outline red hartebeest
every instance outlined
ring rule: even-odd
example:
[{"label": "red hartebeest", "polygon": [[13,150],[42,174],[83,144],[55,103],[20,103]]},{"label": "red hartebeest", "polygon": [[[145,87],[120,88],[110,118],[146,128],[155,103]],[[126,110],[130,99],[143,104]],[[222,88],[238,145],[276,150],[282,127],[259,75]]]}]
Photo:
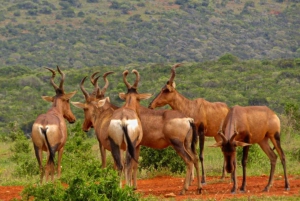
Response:
[{"label": "red hartebeest", "polygon": [[125,104],[122,107],[115,110],[112,115],[108,129],[108,136],[110,143],[111,151],[115,162],[119,170],[120,178],[120,185],[122,185],[121,181],[121,177],[123,169],[123,165],[121,157],[121,149],[126,150],[125,173],[125,181],[128,186],[132,186],[132,174],[133,162],[137,163],[138,159],[136,156],[139,151],[139,145],[142,139],[143,135],[142,126],[140,120],[140,105],[139,101],[141,100],[150,98],[152,94],[139,94],[137,91],[137,87],[140,77],[138,71],[134,70],[131,72],[136,74],[136,81],[132,86],[127,82],[126,77],[128,74],[128,70],[123,72],[123,80],[127,88],[127,93],[120,93],[119,96],[121,99],[125,100]]},{"label": "red hartebeest", "polygon": [[[269,138],[280,157],[284,172],[285,182],[285,189],[288,190],[290,188],[287,176],[285,156],[280,144],[280,121],[277,115],[272,110],[265,106],[249,106],[245,107],[237,106],[233,106],[230,110],[225,119],[224,124],[222,123],[218,133],[221,138],[222,139],[213,146],[215,147],[221,147],[226,163],[226,171],[232,174],[233,184],[232,193],[235,193],[237,188],[236,163],[236,146],[243,146],[242,168],[243,166],[243,181],[240,190],[244,192],[246,191],[246,165],[248,156],[249,146],[257,143],[266,154],[270,160],[271,164],[271,167],[268,184],[263,191],[268,191],[272,185],[277,157],[275,153],[268,143]],[[225,129],[225,135],[223,132]]]},{"label": "red hartebeest", "polygon": [[[195,146],[197,139],[196,131],[193,123],[193,119],[187,117],[178,111],[172,110],[152,110],[142,106],[140,108],[140,116],[143,132],[143,137],[140,145],[141,145],[156,149],[163,149],[169,146],[172,146],[185,162],[187,166],[186,177],[183,190],[181,192],[183,195],[188,188],[190,181],[189,175],[191,174],[193,168],[193,164],[195,165],[196,169],[198,184],[197,192],[201,194],[201,185],[200,180],[198,159],[196,155]],[[90,123],[94,125],[95,132],[99,141],[99,145],[102,145],[101,151],[104,148],[111,151],[108,138],[107,129],[109,121],[113,111],[118,108],[110,103],[108,98],[105,100],[101,100],[98,107],[93,104],[88,102],[87,100],[91,100],[89,93],[83,88],[83,82],[81,82],[80,87],[85,96],[86,102],[85,104],[72,102],[76,107],[83,108],[85,113],[85,122],[83,125],[83,130],[88,131]],[[136,162],[133,171],[133,185],[136,189],[136,182],[137,166]],[[101,155],[102,159],[102,167],[105,167],[106,164],[105,149]]]},{"label": "red hartebeest", "polygon": [[[94,91],[90,94],[84,89],[83,84],[87,77],[83,78],[80,84],[80,88],[84,95],[85,99],[85,103],[75,102],[71,102],[74,106],[78,108],[83,108],[84,112],[85,119],[82,126],[82,128],[86,133],[92,126],[95,130],[95,134],[98,140],[102,163],[102,168],[106,167],[106,155],[105,148],[108,149],[109,141],[105,141],[105,137],[108,135],[103,135],[103,130],[107,130],[108,125],[109,121],[109,118],[112,114],[113,110],[119,108],[112,105],[110,106],[112,109],[106,111],[102,108],[97,108],[96,102],[104,98],[105,93],[109,83],[107,79],[108,75],[114,72],[108,72],[103,75],[103,78],[105,82],[105,86],[101,89],[98,87],[97,81],[99,77],[95,78],[93,77],[99,72],[95,72],[91,77],[91,82],[94,86]],[[105,144],[104,146],[101,144]]]},{"label": "red hartebeest", "polygon": [[[49,68],[45,68],[52,72],[52,76],[50,80],[52,85],[55,89],[56,95],[52,97],[48,96],[42,96],[43,99],[49,102],[52,102],[52,106],[47,113],[39,115],[33,124],[31,137],[34,145],[35,153],[39,166],[41,173],[40,180],[41,184],[43,179],[44,173],[46,176],[46,181],[48,181],[49,174],[51,174],[51,178],[53,182],[54,176],[54,162],[55,152],[58,151],[58,161],[57,168],[58,178],[61,174],[61,161],[64,148],[67,138],[67,128],[66,124],[65,119],[70,123],[74,123],[76,119],[70,108],[69,100],[75,95],[76,91],[66,94],[64,90],[63,85],[65,79],[65,75],[57,65],[57,69],[61,76],[61,81],[59,87],[54,83],[55,71]],[[42,151],[47,151],[47,162],[44,170],[42,163]]]},{"label": "red hartebeest", "polygon": [[[157,107],[161,107],[165,105],[170,105],[173,110],[177,110],[190,117],[194,119],[195,123],[199,136],[199,142],[200,152],[199,156],[201,164],[202,170],[202,177],[201,182],[204,183],[206,182],[204,167],[203,162],[204,158],[203,153],[205,136],[214,137],[216,141],[222,140],[218,134],[217,134],[219,126],[221,122],[226,116],[229,110],[229,108],[225,103],[221,102],[215,102],[211,103],[202,98],[199,98],[195,100],[190,100],[185,97],[178,92],[175,88],[175,84],[174,80],[175,76],[175,69],[182,64],[175,64],[171,69],[171,76],[169,80],[166,85],[162,88],[160,92],[149,105],[149,108],[153,109]],[[223,167],[222,179],[225,175],[225,171]]]}]

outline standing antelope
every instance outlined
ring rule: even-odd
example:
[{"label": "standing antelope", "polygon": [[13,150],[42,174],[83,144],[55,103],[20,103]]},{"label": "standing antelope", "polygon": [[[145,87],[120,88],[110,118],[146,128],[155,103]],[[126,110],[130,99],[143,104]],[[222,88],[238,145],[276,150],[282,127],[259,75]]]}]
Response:
[{"label": "standing antelope", "polygon": [[136,74],[136,81],[132,86],[127,82],[126,77],[128,74],[128,70],[123,72],[123,80],[127,88],[127,93],[120,93],[119,96],[121,99],[125,100],[125,104],[122,107],[115,110],[112,115],[108,129],[108,136],[113,157],[119,171],[120,177],[120,186],[122,186],[121,179],[123,167],[121,156],[121,149],[126,150],[125,173],[125,180],[127,185],[131,187],[133,161],[137,162],[139,158],[136,158],[136,155],[139,155],[139,145],[142,139],[143,135],[142,126],[140,120],[140,105],[139,101],[141,100],[150,98],[152,94],[139,94],[137,91],[137,87],[140,77],[138,71],[134,70],[131,72]]},{"label": "standing antelope", "polygon": [[[221,147],[226,163],[226,171],[232,174],[233,184],[232,193],[235,193],[237,188],[237,182],[236,169],[237,165],[236,158],[236,146],[243,146],[242,168],[243,166],[243,181],[240,190],[244,192],[246,191],[246,165],[248,156],[249,146],[257,143],[266,154],[271,162],[271,169],[268,183],[264,190],[264,191],[268,191],[272,185],[277,157],[275,153],[268,143],[269,138],[280,157],[284,172],[285,182],[285,189],[289,190],[290,186],[287,177],[285,156],[280,144],[280,120],[276,114],[266,106],[249,106],[245,107],[237,106],[233,106],[226,117],[223,126],[222,123],[218,133],[222,140],[213,145],[215,147]],[[225,129],[225,135],[223,132]]]},{"label": "standing antelope", "polygon": [[[172,110],[152,110],[142,106],[140,108],[140,116],[143,132],[143,137],[140,145],[141,145],[156,149],[163,149],[169,146],[173,147],[181,158],[183,159],[187,166],[186,178],[184,183],[184,187],[180,194],[184,194],[188,187],[191,181],[189,176],[191,173],[194,165],[196,169],[198,184],[197,193],[201,193],[201,187],[198,159],[195,149],[195,144],[197,140],[197,135],[192,118],[188,118],[178,111]],[[99,142],[101,153],[102,163],[102,167],[106,167],[106,158],[105,149],[111,150],[108,138],[107,129],[109,121],[113,111],[118,108],[110,103],[108,96],[106,99],[99,101],[98,106],[88,101],[92,99],[91,95],[85,90],[83,86],[84,78],[80,84],[80,88],[85,96],[86,103],[76,103],[72,102],[76,107],[84,109],[85,119],[83,126],[83,131],[88,131],[92,123]],[[134,163],[133,172],[133,185],[136,189],[137,163]],[[95,87],[96,78],[92,83]],[[108,83],[107,79],[105,83]]]},{"label": "standing antelope", "polygon": [[91,82],[94,86],[94,91],[90,94],[85,90],[83,85],[86,78],[85,76],[80,83],[80,88],[84,95],[85,99],[85,103],[75,102],[70,102],[76,107],[84,110],[84,116],[85,118],[82,127],[82,129],[86,132],[93,127],[95,131],[95,134],[98,140],[101,157],[102,163],[102,168],[106,168],[106,154],[105,149],[110,149],[109,143],[106,132],[110,121],[110,118],[114,110],[119,108],[113,105],[108,106],[112,109],[107,110],[102,107],[97,107],[97,101],[104,99],[104,95],[109,83],[107,79],[108,75],[114,72],[107,72],[102,76],[105,82],[105,86],[101,89],[98,85],[97,81],[99,77],[95,78],[93,77],[99,72],[95,72],[90,78]]},{"label": "standing antelope", "polygon": [[[35,153],[39,166],[41,174],[40,179],[41,184],[43,179],[44,173],[46,176],[46,183],[48,180],[49,174],[51,174],[51,178],[53,182],[54,176],[54,162],[55,152],[58,151],[58,162],[57,167],[58,179],[61,174],[61,161],[64,148],[67,138],[67,128],[66,124],[65,119],[70,123],[74,123],[76,119],[70,108],[69,100],[75,95],[76,91],[67,94],[66,95],[64,91],[63,84],[65,79],[65,75],[57,65],[57,69],[61,76],[61,81],[59,87],[54,83],[55,71],[49,68],[45,68],[52,72],[52,76],[50,81],[55,90],[56,95],[52,97],[48,96],[42,96],[43,99],[49,102],[52,102],[52,107],[44,114],[39,115],[35,121],[32,127],[32,132],[31,136],[34,146]],[[47,162],[44,171],[42,163],[42,151],[47,151]]]},{"label": "standing antelope", "polygon": [[[185,97],[181,94],[175,89],[176,85],[174,80],[175,76],[175,69],[182,64],[175,64],[171,69],[171,76],[169,80],[166,85],[162,88],[160,92],[149,105],[149,108],[153,109],[157,107],[161,107],[165,105],[169,104],[173,110],[177,110],[188,116],[193,118],[199,135],[199,142],[200,152],[199,156],[201,164],[202,170],[202,177],[201,182],[206,183],[204,167],[203,161],[204,159],[203,153],[205,136],[214,137],[217,142],[222,138],[217,134],[219,126],[221,122],[226,116],[229,110],[228,106],[224,103],[220,102],[214,102],[212,103],[205,100],[206,99],[199,98],[195,100],[190,100]],[[225,174],[225,170],[223,167],[222,178],[224,178]]]}]

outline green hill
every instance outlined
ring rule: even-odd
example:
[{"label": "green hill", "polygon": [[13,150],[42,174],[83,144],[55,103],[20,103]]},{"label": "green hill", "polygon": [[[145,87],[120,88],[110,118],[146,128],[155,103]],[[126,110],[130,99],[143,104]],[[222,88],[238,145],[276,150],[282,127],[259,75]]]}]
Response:
[{"label": "green hill", "polygon": [[16,0],[12,1],[4,0],[0,6],[0,66],[8,66],[20,65],[34,68],[46,66],[51,67],[57,65],[78,68],[98,66],[116,66],[134,63],[145,63],[190,62],[199,62],[215,60],[225,53],[231,53],[242,59],[263,59],[300,58],[300,5],[299,0],[231,0],[136,0],[43,0]]},{"label": "green hill", "polygon": [[[286,108],[294,108],[295,116],[299,115],[300,89],[300,74],[299,70],[300,64],[300,59],[258,60],[241,60],[231,54],[226,54],[219,59],[214,61],[193,63],[187,63],[183,66],[177,69],[175,78],[177,90],[189,99],[204,98],[209,101],[219,101],[224,102],[231,106],[238,104],[243,106],[252,105],[266,105],[275,111],[280,114],[285,114]],[[0,86],[1,90],[0,95],[0,134],[7,135],[7,129],[13,126],[20,127],[26,133],[30,133],[31,127],[33,122],[39,114],[46,112],[50,104],[42,100],[41,95],[51,96],[55,95],[53,88],[50,84],[51,73],[45,69],[32,69],[28,67],[15,66],[13,67],[4,67],[0,68]],[[90,76],[93,72],[100,71],[101,75],[108,71],[116,72],[108,77],[110,83],[106,93],[114,104],[121,106],[124,102],[118,98],[118,92],[126,92],[126,88],[122,79],[122,72],[126,69],[136,69],[140,72],[141,78],[139,85],[139,92],[153,93],[153,97],[148,100],[142,101],[141,104],[147,106],[150,102],[160,90],[170,77],[170,69],[173,64],[153,64],[149,63],[144,65],[134,64],[118,67],[86,67],[79,69],[60,67],[66,75],[65,84],[64,83],[66,93],[77,90],[77,93],[71,101],[84,101],[84,97],[79,87],[80,81],[86,76]],[[83,111],[72,106],[72,110],[80,123],[83,119]],[[86,81],[85,88],[90,92],[94,89],[89,81]],[[133,82],[136,76],[130,75],[128,77],[129,82]],[[101,87],[105,84],[101,78],[98,83]]]}]

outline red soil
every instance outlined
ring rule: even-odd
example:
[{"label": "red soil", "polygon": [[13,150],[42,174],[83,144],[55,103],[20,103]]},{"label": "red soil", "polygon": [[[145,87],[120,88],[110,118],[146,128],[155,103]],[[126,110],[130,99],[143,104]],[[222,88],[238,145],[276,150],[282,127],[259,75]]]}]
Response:
[{"label": "red soil", "polygon": [[[207,177],[207,184],[203,186],[202,195],[196,195],[196,181],[194,181],[185,195],[179,195],[183,185],[184,178],[177,178],[169,176],[162,176],[151,179],[142,179],[138,180],[138,188],[137,192],[142,193],[145,197],[150,195],[158,197],[158,200],[164,199],[166,195],[171,194],[175,195],[174,200],[202,199],[205,200],[221,200],[229,198],[243,197],[247,198],[276,196],[296,196],[300,198],[300,176],[289,176],[289,180],[291,189],[288,191],[284,191],[284,178],[281,176],[275,176],[274,182],[269,192],[261,192],[264,188],[268,181],[268,176],[263,176],[247,177],[247,193],[241,193],[231,194],[230,190],[232,187],[232,183],[230,183],[229,177],[222,181],[215,177]],[[23,186],[0,186],[0,201],[8,201],[14,198],[21,198],[19,193],[23,190]],[[238,184],[241,185],[241,177],[238,177]]]}]

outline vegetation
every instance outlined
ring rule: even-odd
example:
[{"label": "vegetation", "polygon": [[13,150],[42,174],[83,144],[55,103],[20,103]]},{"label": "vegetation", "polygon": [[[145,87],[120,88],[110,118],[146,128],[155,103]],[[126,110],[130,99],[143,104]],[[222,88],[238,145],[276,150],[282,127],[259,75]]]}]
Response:
[{"label": "vegetation", "polygon": [[0,66],[9,65],[23,65],[36,68],[45,66],[49,67],[57,64],[68,67],[79,68],[98,66],[118,66],[137,62],[141,63],[192,62],[199,62],[215,60],[226,52],[233,54],[242,59],[261,59],[294,58],[300,57],[299,39],[300,24],[299,19],[300,0],[237,0],[233,1],[219,0],[203,0],[199,1],[191,0],[100,0],[16,0],[12,1],[4,0],[0,8]]},{"label": "vegetation", "polygon": [[[109,156],[108,169],[100,170],[99,149],[92,130],[86,134],[81,129],[83,117],[82,111],[72,108],[77,118],[77,123],[68,126],[69,137],[66,145],[62,164],[63,172],[60,182],[43,185],[36,185],[39,180],[39,173],[32,146],[29,137],[32,123],[37,115],[47,110],[46,104],[39,96],[53,94],[53,90],[49,82],[49,71],[31,68],[24,66],[6,66],[0,68],[1,106],[1,146],[0,153],[4,156],[0,160],[0,185],[26,185],[22,199],[27,200],[32,198],[43,199],[47,195],[55,200],[72,200],[76,197],[84,200],[91,199],[95,196],[103,196],[103,200],[109,200],[116,196],[120,198],[126,195],[128,200],[142,199],[139,194],[133,194],[131,188],[119,189],[117,174],[112,168],[112,160]],[[300,174],[299,162],[300,156],[298,145],[300,141],[299,130],[299,84],[298,59],[258,60],[243,60],[234,55],[226,53],[217,60],[199,63],[187,63],[176,70],[176,81],[178,91],[190,99],[202,97],[210,101],[224,101],[230,106],[237,105],[266,105],[277,112],[281,120],[282,125],[281,142],[287,158],[289,174]],[[103,73],[113,70],[114,74],[108,77],[110,84],[106,93],[116,105],[123,105],[117,95],[125,89],[121,76],[124,69],[136,69],[141,73],[140,92],[146,92],[157,93],[170,76],[170,68],[172,64],[148,64],[144,65],[134,64],[117,67],[88,67],[77,69],[69,69],[63,70],[66,74],[65,88],[67,92],[78,90],[73,101],[82,101],[83,97],[78,84],[84,76],[89,76],[96,71]],[[171,147],[163,150],[153,150],[142,146],[139,168],[139,178],[151,177],[163,173],[183,175],[185,171],[184,163]],[[267,157],[257,145],[252,145],[249,152],[247,175],[257,175],[268,174],[270,166],[266,163]],[[213,138],[207,138],[205,148],[205,164],[208,175],[220,176],[221,169],[220,161],[223,161],[220,150],[208,147],[214,143]],[[279,159],[276,168],[276,174],[282,174],[282,168]],[[85,83],[85,88],[89,91],[93,90],[93,85]],[[238,165],[241,166],[240,162],[242,149],[238,149]],[[150,100],[141,103],[148,106]],[[128,76],[129,81],[136,77]],[[99,83],[102,87],[104,82],[99,80]],[[237,173],[241,176],[241,167]]]}]

